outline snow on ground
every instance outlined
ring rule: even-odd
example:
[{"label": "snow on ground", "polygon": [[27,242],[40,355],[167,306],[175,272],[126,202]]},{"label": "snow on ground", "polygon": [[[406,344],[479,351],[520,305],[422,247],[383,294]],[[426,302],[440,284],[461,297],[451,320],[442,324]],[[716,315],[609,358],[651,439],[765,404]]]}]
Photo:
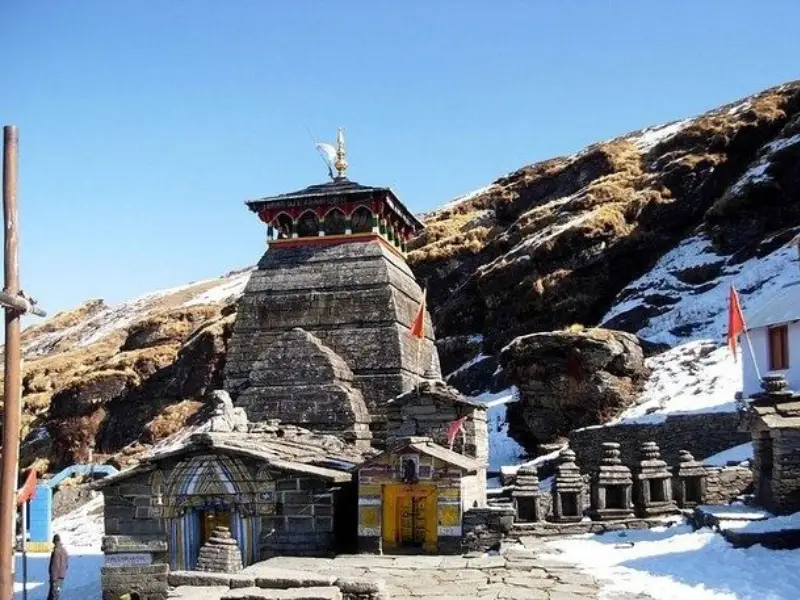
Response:
[{"label": "snow on ground", "polygon": [[607,582],[602,594],[610,595],[616,593],[643,594],[655,600],[796,600],[800,595],[800,550],[782,551],[768,550],[760,546],[736,550],[719,535],[705,529],[694,532],[689,525],[677,525],[672,527],[583,536],[549,542],[548,546],[562,552],[558,560],[576,564],[578,568]]},{"label": "snow on ground", "polygon": [[671,414],[734,412],[738,409],[735,395],[742,387],[741,363],[735,362],[727,346],[719,347],[711,341],[697,341],[684,344],[648,359],[646,363],[651,369],[651,374],[636,404],[622,413],[619,418],[608,424],[633,423],[661,423]]},{"label": "snow on ground", "polygon": [[499,472],[502,466],[516,464],[522,460],[527,454],[526,450],[508,435],[508,424],[506,416],[507,404],[518,400],[518,390],[513,386],[500,392],[494,393],[488,392],[469,398],[472,400],[481,402],[488,406],[487,415],[487,423],[489,442],[489,462],[488,471],[493,472]]},{"label": "snow on ground", "polygon": [[678,122],[647,128],[626,139],[636,144],[642,152],[647,152],[660,143],[669,139],[694,121],[691,119],[687,119]]},{"label": "snow on ground", "polygon": [[726,466],[731,463],[738,464],[753,459],[753,446],[751,441],[731,448],[707,458],[703,461],[703,465],[708,466]]},{"label": "snow on ground", "polygon": [[530,467],[540,467],[556,460],[563,449],[568,446],[565,445],[549,453],[538,456],[532,460],[514,465],[503,465],[500,470],[503,475],[508,477],[515,476],[518,470],[523,466]]},{"label": "snow on ground", "polygon": [[[658,261],[652,270],[628,286],[621,295],[624,299],[612,307],[602,320],[603,324],[636,308],[647,307],[657,312],[658,306],[649,304],[647,298],[657,296],[670,299],[660,314],[650,317],[643,328],[637,332],[640,337],[674,347],[670,350],[647,360],[651,375],[637,404],[623,413],[616,423],[659,423],[669,414],[682,413],[732,412],[737,409],[735,394],[742,389],[741,364],[734,361],[724,342],[727,326],[729,288],[733,284],[739,292],[745,316],[771,299],[785,287],[797,281],[797,252],[790,241],[763,258],[753,258],[740,264],[728,264],[728,257],[715,253],[708,238],[700,234],[688,238]],[[686,284],[678,278],[683,270],[702,268],[720,268],[716,278],[701,285]]]},{"label": "snow on ground", "polygon": [[53,520],[53,532],[60,535],[65,546],[70,550],[80,549],[82,550],[100,552],[102,538],[104,534],[103,515],[103,494],[98,492],[96,496],[86,503],[68,514]]},{"label": "snow on ground", "polygon": [[[100,573],[104,559],[101,549],[101,542],[103,535],[103,496],[99,493],[95,498],[67,515],[53,520],[53,532],[59,534],[69,554],[69,566],[60,600],[100,600],[102,596]],[[33,553],[27,555],[27,600],[46,600],[48,593],[48,576],[49,554]],[[15,569],[14,600],[23,599],[23,560],[21,555],[17,555]]]},{"label": "snow on ground", "polygon": [[[774,517],[762,520],[748,522],[742,527],[737,528],[737,531],[745,533],[762,533],[777,532],[787,530],[800,530],[800,511],[790,515]],[[800,588],[796,593],[800,598]]]},{"label": "snow on ground", "polygon": [[238,298],[242,294],[247,283],[250,277],[251,271],[248,271],[234,275],[219,285],[212,288],[184,303],[183,306],[190,306],[202,304],[220,304]]}]

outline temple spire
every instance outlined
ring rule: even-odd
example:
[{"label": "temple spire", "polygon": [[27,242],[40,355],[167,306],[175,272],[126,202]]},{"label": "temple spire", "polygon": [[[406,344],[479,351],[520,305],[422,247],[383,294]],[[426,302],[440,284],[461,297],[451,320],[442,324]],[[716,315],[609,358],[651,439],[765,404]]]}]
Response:
[{"label": "temple spire", "polygon": [[334,165],[338,173],[336,179],[344,179],[346,170],[348,167],[348,163],[346,160],[346,156],[344,135],[343,128],[339,127],[337,135],[336,160]]}]

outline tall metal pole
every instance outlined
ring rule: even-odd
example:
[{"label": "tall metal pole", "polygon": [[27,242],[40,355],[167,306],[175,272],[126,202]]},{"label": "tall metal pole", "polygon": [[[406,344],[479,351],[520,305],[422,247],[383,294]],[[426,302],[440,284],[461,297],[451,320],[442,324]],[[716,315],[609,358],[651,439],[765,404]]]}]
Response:
[{"label": "tall metal pole", "polygon": [[[21,327],[21,312],[5,307],[5,364],[2,460],[0,467],[0,600],[11,600],[13,593],[13,573],[16,494],[18,479],[19,441],[21,414],[21,347],[20,343]],[[4,126],[3,186],[3,208],[5,231],[4,263],[5,283],[4,291],[14,296],[19,294],[18,244],[17,231],[17,179],[18,131],[16,126]]]}]

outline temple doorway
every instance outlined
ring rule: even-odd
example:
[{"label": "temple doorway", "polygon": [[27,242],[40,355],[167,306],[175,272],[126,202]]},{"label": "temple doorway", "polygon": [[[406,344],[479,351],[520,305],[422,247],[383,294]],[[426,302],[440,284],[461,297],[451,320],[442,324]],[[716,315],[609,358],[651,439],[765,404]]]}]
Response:
[{"label": "temple doorway", "polygon": [[409,485],[399,484],[397,485],[385,485],[383,493],[384,518],[383,523],[383,546],[385,550],[420,552],[435,552],[437,548],[438,529],[436,488],[434,484],[417,484]]}]

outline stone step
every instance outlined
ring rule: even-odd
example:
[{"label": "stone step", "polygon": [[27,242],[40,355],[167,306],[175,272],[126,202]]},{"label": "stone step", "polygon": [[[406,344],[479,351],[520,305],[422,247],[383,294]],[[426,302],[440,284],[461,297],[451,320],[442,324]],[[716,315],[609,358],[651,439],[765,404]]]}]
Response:
[{"label": "stone step", "polygon": [[224,595],[221,600],[342,600],[343,596],[339,588],[333,587],[315,587],[284,589],[267,589],[255,587],[253,588],[243,588],[231,590]]}]

